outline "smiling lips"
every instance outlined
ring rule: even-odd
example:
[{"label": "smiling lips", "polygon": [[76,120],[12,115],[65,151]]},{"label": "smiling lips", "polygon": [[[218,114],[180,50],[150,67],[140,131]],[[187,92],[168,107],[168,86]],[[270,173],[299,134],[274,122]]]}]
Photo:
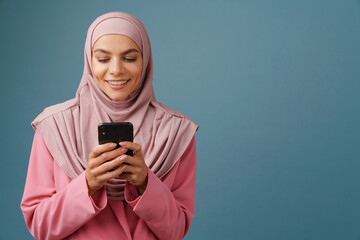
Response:
[{"label": "smiling lips", "polygon": [[126,80],[106,80],[106,81],[108,85],[109,86],[113,89],[120,89],[124,87],[125,87],[126,83],[130,81],[130,79]]}]

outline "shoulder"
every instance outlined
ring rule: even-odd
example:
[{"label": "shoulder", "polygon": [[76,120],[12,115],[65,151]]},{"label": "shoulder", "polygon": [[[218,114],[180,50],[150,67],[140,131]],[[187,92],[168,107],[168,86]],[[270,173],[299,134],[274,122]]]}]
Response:
[{"label": "shoulder", "polygon": [[159,102],[157,102],[156,106],[155,104],[155,108],[156,108],[161,111],[165,114],[172,115],[174,117],[181,118],[185,118],[189,120],[191,119],[189,118],[182,113],[167,106]]},{"label": "shoulder", "polygon": [[55,115],[57,115],[67,111],[70,111],[79,106],[78,105],[77,99],[73,98],[75,99],[71,99],[62,103],[57,104],[47,107],[33,120],[32,125],[34,127],[46,119]]},{"label": "shoulder", "polygon": [[185,128],[193,129],[195,133],[196,132],[199,126],[195,123],[188,117],[182,113],[167,106],[159,102],[157,102],[153,105],[156,109],[169,117],[180,121],[182,126],[187,127]]}]

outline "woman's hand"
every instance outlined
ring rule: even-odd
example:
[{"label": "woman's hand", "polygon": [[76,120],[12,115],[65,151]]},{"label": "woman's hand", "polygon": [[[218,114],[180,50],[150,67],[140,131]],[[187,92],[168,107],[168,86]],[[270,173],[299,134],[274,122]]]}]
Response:
[{"label": "woman's hand", "polygon": [[122,148],[113,149],[117,146],[114,142],[95,146],[91,153],[89,155],[88,165],[85,174],[87,182],[89,196],[91,196],[94,192],[102,187],[106,182],[106,181],[119,175],[123,173],[127,166],[122,164],[126,161],[125,153],[128,149]]},{"label": "woman's hand", "polygon": [[127,165],[123,165],[122,170],[124,171],[120,174],[120,178],[127,180],[130,184],[135,186],[142,195],[145,190],[147,185],[148,169],[147,164],[146,166],[141,148],[139,144],[131,142],[121,142],[120,144],[124,149],[133,150],[133,155],[132,157],[125,154],[121,157]]}]

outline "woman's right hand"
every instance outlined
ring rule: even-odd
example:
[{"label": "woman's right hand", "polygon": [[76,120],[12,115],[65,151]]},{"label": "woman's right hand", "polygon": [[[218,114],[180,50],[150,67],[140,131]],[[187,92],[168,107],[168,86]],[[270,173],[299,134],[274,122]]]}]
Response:
[{"label": "woman's right hand", "polygon": [[114,142],[105,144],[95,146],[91,153],[89,154],[88,165],[85,174],[88,188],[88,192],[89,196],[102,187],[103,187],[107,180],[115,177],[120,175],[124,170],[126,166],[122,164],[126,158],[121,156],[128,150],[121,148],[113,149],[117,146]]}]

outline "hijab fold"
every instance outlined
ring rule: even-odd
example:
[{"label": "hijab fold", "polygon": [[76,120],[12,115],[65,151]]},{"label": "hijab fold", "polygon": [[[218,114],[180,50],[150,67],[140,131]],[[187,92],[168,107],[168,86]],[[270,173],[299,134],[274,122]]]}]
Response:
[{"label": "hijab fold", "polygon": [[[33,128],[40,132],[48,148],[54,159],[64,172],[72,179],[77,177],[87,168],[88,155],[98,143],[97,125],[103,122],[131,122],[134,127],[134,142],[139,143],[142,148],[145,162],[150,169],[160,178],[170,171],[182,155],[199,127],[184,115],[157,102],[152,86],[153,74],[153,68],[151,48],[149,38],[144,26],[137,18],[129,14],[121,12],[111,12],[98,17],[89,27],[86,40],[84,54],[84,72],[74,99],[46,108],[32,123]],[[138,46],[142,53],[143,63],[141,81],[134,91],[124,100],[120,101],[111,100],[97,85],[93,77],[91,66],[91,56],[92,48],[98,38],[110,34],[120,34],[130,37]],[[124,192],[125,180],[115,178],[106,182],[106,189],[109,200],[124,200]]]}]

